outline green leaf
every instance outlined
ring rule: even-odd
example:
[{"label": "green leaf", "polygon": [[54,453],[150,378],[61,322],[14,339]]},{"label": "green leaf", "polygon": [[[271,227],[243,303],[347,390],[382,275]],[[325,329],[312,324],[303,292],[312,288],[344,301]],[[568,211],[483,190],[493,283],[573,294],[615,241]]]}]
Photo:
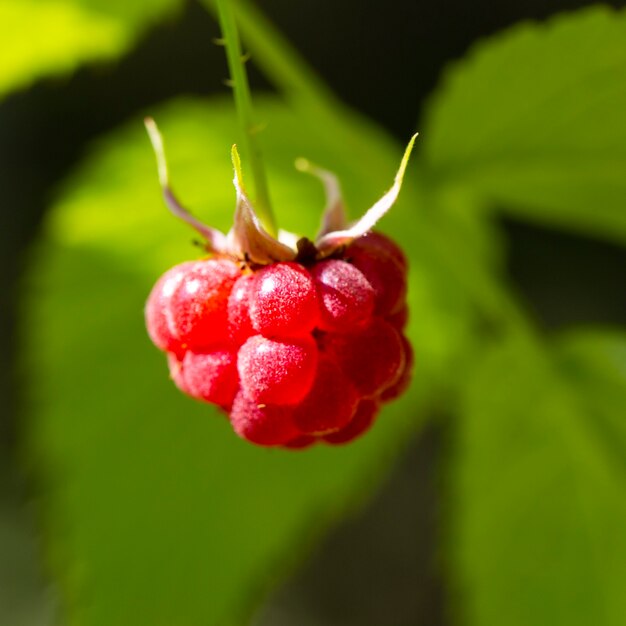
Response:
[{"label": "green leaf", "polygon": [[28,86],[31,82],[44,76],[67,74],[86,62],[112,59],[124,53],[143,29],[163,14],[180,5],[180,0],[123,1],[119,0],[0,0],[0,38],[2,42],[2,63],[0,67],[0,97],[13,90]]},{"label": "green leaf", "polygon": [[38,550],[38,534],[32,526],[32,512],[22,499],[22,495],[12,472],[3,466],[0,476],[0,553],[3,557],[0,561],[0,623],[12,626],[52,626],[54,622],[54,606],[52,594],[48,588],[44,587]]},{"label": "green leaf", "polygon": [[467,613],[461,621],[469,625],[545,626],[621,625],[626,619],[626,599],[622,591],[626,574],[626,430],[623,417],[626,404],[626,335],[600,337],[573,335],[561,344],[554,364],[526,342],[512,340],[489,352],[477,366],[468,388],[459,425],[452,481],[454,489],[452,544],[452,558],[456,566],[458,589],[465,594]]},{"label": "green leaf", "polygon": [[182,7],[183,3],[179,0],[134,0],[130,2],[126,0],[65,0],[74,4],[79,5],[99,13],[110,16],[126,26],[137,34],[174,10]]},{"label": "green leaf", "polygon": [[[259,449],[235,437],[227,421],[209,407],[182,396],[168,379],[165,358],[148,342],[143,323],[143,303],[154,281],[170,266],[199,254],[189,243],[194,234],[169,214],[161,201],[154,158],[139,119],[106,140],[66,186],[46,225],[44,239],[31,263],[24,307],[25,373],[32,382],[31,456],[49,484],[44,503],[49,561],[61,582],[71,623],[83,626],[243,624],[253,599],[271,587],[330,523],[371,492],[421,421],[421,407],[469,335],[471,319],[467,298],[422,259],[418,248],[409,248],[414,267],[411,278],[412,336],[418,350],[418,375],[409,394],[387,408],[370,435],[345,448],[322,447],[304,452]],[[257,102],[272,134],[265,151],[279,225],[311,235],[315,232],[324,202],[320,183],[294,170],[294,159],[301,155],[338,172],[351,204],[360,212],[391,184],[402,148],[378,140],[379,133],[354,122],[354,132],[369,141],[383,167],[371,170],[367,154],[359,155],[275,100]],[[182,201],[201,219],[225,230],[236,206],[229,152],[237,126],[231,106],[220,100],[197,103],[175,103],[152,113],[162,129],[169,158],[172,183]],[[410,240],[415,197],[409,184],[385,224]]]},{"label": "green leaf", "polygon": [[524,23],[477,45],[469,56],[449,70],[429,107],[422,129],[424,155],[433,179],[442,185],[469,189],[486,203],[525,218],[589,232],[624,242],[626,237],[626,111],[626,12],[602,7],[594,7],[554,18],[543,24]]}]

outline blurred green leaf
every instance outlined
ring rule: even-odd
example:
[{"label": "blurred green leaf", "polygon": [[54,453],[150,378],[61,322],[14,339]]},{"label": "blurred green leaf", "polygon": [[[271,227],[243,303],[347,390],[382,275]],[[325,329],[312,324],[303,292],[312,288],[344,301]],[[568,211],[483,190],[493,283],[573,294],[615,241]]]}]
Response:
[{"label": "blurred green leaf", "polygon": [[624,451],[626,447],[626,335],[624,331],[588,330],[584,332],[574,332],[566,334],[558,344],[558,354],[561,368],[573,387],[578,391],[578,397],[590,414],[603,439],[616,458],[621,460],[626,471],[626,455]]},{"label": "blurred green leaf", "polygon": [[467,601],[468,614],[460,621],[469,625],[554,626],[621,625],[626,620],[626,598],[622,590],[626,574],[626,434],[623,417],[626,404],[626,336],[617,334],[601,336],[571,334],[560,346],[554,365],[526,342],[512,340],[489,352],[477,366],[469,384],[458,429],[455,461],[452,475],[454,492],[452,557],[457,568],[458,589]]},{"label": "blurred green leaf", "polygon": [[[260,449],[236,438],[227,421],[211,409],[180,394],[168,379],[165,358],[150,345],[143,326],[143,303],[155,279],[172,264],[199,255],[190,243],[194,233],[167,213],[160,198],[154,159],[140,121],[105,140],[77,176],[69,181],[47,223],[44,240],[31,263],[23,318],[28,380],[33,380],[31,457],[49,482],[45,504],[50,562],[60,578],[73,625],[242,624],[252,598],[267,590],[329,524],[373,489],[421,421],[420,408],[470,335],[471,311],[466,297],[427,264],[418,247],[410,247],[412,323],[410,333],[418,349],[418,375],[410,393],[386,410],[371,434],[351,446],[296,452]],[[367,151],[356,158],[350,147],[271,99],[258,106],[272,133],[265,152],[279,224],[312,235],[324,203],[320,183],[294,170],[294,158],[303,155],[339,173],[351,204],[362,211],[391,184],[402,149],[356,120],[352,132],[368,140],[382,166],[372,170]],[[227,229],[235,203],[229,152],[237,127],[231,107],[220,99],[199,103],[176,103],[152,113],[161,126],[171,164],[173,183],[184,203],[206,222]],[[385,224],[407,241],[418,227],[412,218],[416,196],[409,184]]]},{"label": "blurred green leaf", "polygon": [[529,219],[583,230],[624,242],[626,238],[626,96],[626,12],[603,7],[593,7],[572,14],[559,16],[543,24],[521,24],[476,46],[470,55],[449,70],[428,109],[423,126],[422,145],[432,181],[445,186],[467,188],[488,204]]},{"label": "blurred green leaf", "polygon": [[184,4],[184,0],[135,0],[131,1],[125,0],[65,0],[74,4],[82,6],[95,12],[110,16],[126,26],[136,34],[171,12]]},{"label": "blurred green leaf", "polygon": [[2,43],[2,63],[0,67],[0,97],[13,90],[27,86],[33,81],[44,76],[69,73],[85,62],[115,58],[124,52],[141,31],[156,19],[180,4],[180,0],[127,1],[122,0],[0,0],[0,39]]},{"label": "blurred green leaf", "polygon": [[40,556],[38,550],[38,534],[32,524],[32,512],[24,500],[21,486],[13,473],[3,467],[0,478],[0,623],[7,626],[52,626],[55,622],[54,618],[55,610],[52,592],[44,587]]}]

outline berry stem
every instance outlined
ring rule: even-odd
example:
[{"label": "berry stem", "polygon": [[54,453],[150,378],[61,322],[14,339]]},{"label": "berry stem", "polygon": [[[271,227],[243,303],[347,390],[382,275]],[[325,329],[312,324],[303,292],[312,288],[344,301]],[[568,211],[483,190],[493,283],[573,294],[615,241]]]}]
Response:
[{"label": "berry stem", "polygon": [[242,136],[243,151],[248,157],[254,181],[255,194],[255,209],[265,229],[272,235],[276,235],[277,230],[269,199],[269,192],[257,134],[259,126],[254,123],[251,94],[245,66],[245,59],[242,54],[240,41],[231,0],[216,0],[218,14],[223,40],[226,50],[227,59]]}]

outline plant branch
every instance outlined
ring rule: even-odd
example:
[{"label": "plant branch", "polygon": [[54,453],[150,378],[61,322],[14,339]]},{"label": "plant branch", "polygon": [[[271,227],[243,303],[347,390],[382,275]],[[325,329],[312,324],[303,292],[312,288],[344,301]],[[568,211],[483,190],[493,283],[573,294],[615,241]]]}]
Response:
[{"label": "plant branch", "polygon": [[248,158],[254,183],[255,195],[255,209],[264,227],[270,234],[275,235],[277,230],[269,199],[269,192],[257,134],[258,128],[254,121],[251,95],[243,56],[232,4],[232,0],[215,0],[226,53],[237,112],[242,133],[242,139],[243,151]]}]

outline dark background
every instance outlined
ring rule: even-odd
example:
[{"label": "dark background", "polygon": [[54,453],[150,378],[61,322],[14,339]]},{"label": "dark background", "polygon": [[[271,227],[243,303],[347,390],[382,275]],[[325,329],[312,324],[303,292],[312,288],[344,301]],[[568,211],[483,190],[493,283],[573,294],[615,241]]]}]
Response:
[{"label": "dark background", "polygon": [[[149,106],[179,94],[206,94],[224,91],[226,68],[223,52],[211,42],[219,33],[214,21],[195,2],[188,2],[183,13],[148,32],[129,55],[116,63],[83,68],[70,78],[45,80],[0,102],[0,280],[3,288],[0,312],[0,467],[3,491],[11,501],[24,502],[31,490],[16,466],[20,427],[20,398],[35,381],[17,377],[13,365],[18,348],[15,341],[19,279],[26,253],[57,184],[81,158],[92,139]],[[438,545],[439,515],[445,503],[445,483],[439,461],[444,456],[451,424],[443,415],[420,434],[407,457],[401,461],[385,488],[358,518],[347,521],[330,536],[295,578],[280,590],[258,618],[258,624],[425,625],[446,624],[451,601]],[[294,2],[289,0],[267,0],[258,3],[345,102],[376,120],[403,142],[414,131],[426,98],[446,63],[461,57],[474,42],[521,20],[536,19],[591,4],[569,0],[508,1],[460,0],[375,2],[359,0]],[[603,242],[505,220],[502,224],[509,246],[509,273],[541,325],[554,330],[575,323],[626,323],[626,307],[622,298],[625,251]],[[269,88],[253,67],[250,72],[254,88]]]}]

